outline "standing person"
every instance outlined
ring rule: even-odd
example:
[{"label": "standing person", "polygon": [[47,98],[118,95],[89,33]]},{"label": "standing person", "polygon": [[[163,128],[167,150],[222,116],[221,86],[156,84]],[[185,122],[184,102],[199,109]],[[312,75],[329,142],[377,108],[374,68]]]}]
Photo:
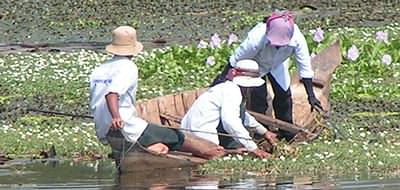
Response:
[{"label": "standing person", "polygon": [[218,136],[217,129],[221,120],[222,126],[225,131],[232,136],[235,141],[239,143],[250,152],[256,156],[262,158],[266,158],[270,155],[268,153],[258,148],[255,142],[251,138],[243,123],[247,126],[256,128],[256,132],[262,135],[269,140],[276,141],[274,134],[270,132],[259,123],[251,115],[246,112],[243,103],[246,101],[244,97],[250,89],[264,84],[264,80],[259,77],[259,71],[258,64],[252,60],[242,60],[237,62],[234,68],[229,70],[228,80],[222,83],[216,85],[210,88],[206,92],[199,96],[185,115],[181,123],[181,127],[193,131],[194,135],[207,139],[226,148],[233,148],[228,144],[221,144]]},{"label": "standing person", "polygon": [[139,117],[135,107],[138,82],[138,67],[130,60],[136,55],[143,50],[143,45],[137,39],[136,30],[128,26],[120,26],[113,31],[113,38],[112,43],[106,46],[106,51],[113,54],[112,58],[96,68],[95,68],[90,77],[90,108],[94,115],[96,134],[100,141],[106,144],[110,144],[113,149],[114,158],[118,161],[119,157],[129,149],[136,150],[148,150],[157,154],[166,154],[170,150],[194,151],[197,153],[202,153],[207,152],[208,154],[202,156],[209,158],[217,157],[223,154],[223,148],[216,145],[212,147],[216,148],[206,150],[202,147],[195,147],[188,142],[185,142],[185,135],[181,132],[174,129],[161,127],[147,122]]},{"label": "standing person", "polygon": [[[294,17],[289,11],[276,11],[262,23],[260,23],[250,30],[247,37],[229,58],[229,63],[225,68],[221,75],[214,82],[214,84],[222,80],[230,67],[235,67],[240,60],[247,59],[253,59],[259,64],[261,75],[266,79],[267,76],[271,84],[274,93],[273,104],[274,113],[276,118],[293,124],[292,113],[292,100],[290,86],[289,61],[289,56],[294,55],[297,65],[298,72],[303,82],[308,96],[308,100],[312,109],[322,110],[321,104],[314,94],[312,84],[312,80],[314,73],[312,69],[308,47],[304,36],[298,27],[294,22]],[[262,85],[251,92],[251,104],[249,109],[264,114],[267,109],[267,92],[266,85]],[[289,140],[295,136],[287,131],[280,130],[280,137]]]}]

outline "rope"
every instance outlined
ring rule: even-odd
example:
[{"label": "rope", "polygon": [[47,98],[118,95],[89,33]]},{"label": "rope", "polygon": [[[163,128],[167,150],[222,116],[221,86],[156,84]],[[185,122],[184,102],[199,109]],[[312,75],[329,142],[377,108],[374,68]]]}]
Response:
[{"label": "rope", "polygon": [[[173,127],[164,125],[159,125],[162,127],[179,130],[183,131],[187,131],[195,133],[195,132],[209,134],[214,134],[222,136],[230,137],[247,140],[253,140],[250,138],[242,137],[224,133],[215,132],[203,131],[190,129],[180,128]],[[44,110],[35,109],[31,108],[28,108],[28,111],[39,112],[39,113],[50,114],[65,116],[76,117],[86,118],[93,119],[93,116],[87,115],[76,114],[72,114],[60,112]]]}]

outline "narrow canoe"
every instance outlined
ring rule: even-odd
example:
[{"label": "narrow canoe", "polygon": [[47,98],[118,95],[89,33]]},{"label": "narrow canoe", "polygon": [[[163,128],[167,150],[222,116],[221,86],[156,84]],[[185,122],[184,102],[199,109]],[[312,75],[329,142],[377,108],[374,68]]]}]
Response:
[{"label": "narrow canoe", "polygon": [[[294,141],[296,142],[313,139],[324,128],[320,125],[324,123],[323,117],[319,117],[319,112],[312,112],[307,97],[304,86],[295,72],[292,76],[291,88],[293,100],[293,113],[294,125],[272,118],[272,111],[267,111],[266,115],[260,114],[252,113],[258,121],[273,127],[281,128],[296,132],[299,132]],[[208,89],[204,88],[202,89],[192,90],[158,97],[137,103],[137,109],[140,116],[147,121],[168,127],[180,128],[179,123],[181,119],[196,99],[200,95]],[[330,83],[334,71],[340,64],[342,59],[339,41],[337,41],[312,58],[312,65],[315,73],[313,81],[315,94],[321,102],[324,109],[329,115],[330,105],[329,101]],[[204,163],[206,160],[189,154],[181,153],[174,153],[163,156],[151,155],[147,153],[128,153],[121,161],[121,172],[137,171],[141,169],[156,168],[169,168],[187,166],[191,166]],[[273,96],[272,90],[268,92]],[[273,89],[269,86],[268,89]]]}]

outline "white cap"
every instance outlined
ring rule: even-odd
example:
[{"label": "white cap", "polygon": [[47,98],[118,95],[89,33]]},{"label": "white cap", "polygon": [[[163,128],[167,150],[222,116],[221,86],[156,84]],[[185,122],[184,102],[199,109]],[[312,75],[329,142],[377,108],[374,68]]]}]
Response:
[{"label": "white cap", "polygon": [[257,62],[253,60],[247,59],[243,60],[241,60],[237,62],[235,68],[236,72],[232,80],[232,82],[233,82],[238,85],[244,87],[255,87],[263,85],[266,82],[260,77],[259,72],[259,67]]}]

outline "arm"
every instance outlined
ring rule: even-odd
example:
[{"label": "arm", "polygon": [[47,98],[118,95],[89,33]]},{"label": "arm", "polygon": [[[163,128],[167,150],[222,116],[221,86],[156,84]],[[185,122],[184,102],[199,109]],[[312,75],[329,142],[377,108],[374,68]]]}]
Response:
[{"label": "arm", "polygon": [[299,74],[302,79],[304,86],[308,96],[308,100],[310,104],[312,109],[323,110],[320,102],[316,97],[313,90],[312,79],[314,75],[314,73],[312,69],[311,60],[309,53],[308,47],[304,36],[299,30],[296,25],[296,27],[297,31],[295,36],[298,43],[295,49],[295,53],[296,63],[298,64],[298,68]]},{"label": "arm", "polygon": [[296,42],[295,53],[295,57],[298,68],[299,76],[302,78],[313,78],[314,74],[313,69],[312,71],[311,58],[309,52],[308,46],[304,36],[300,31],[296,25],[295,28],[295,33],[293,37],[294,37],[297,43]]},{"label": "arm", "polygon": [[256,133],[263,136],[266,140],[268,140],[273,144],[274,144],[279,141],[278,140],[276,136],[277,136],[276,134],[268,130],[261,124],[252,116],[246,111],[245,114],[245,126],[252,128],[255,128]]},{"label": "arm", "polygon": [[242,97],[239,89],[224,89],[226,93],[224,95],[222,101],[221,108],[220,113],[221,111],[221,120],[224,128],[229,134],[233,135],[235,140],[244,146],[247,150],[252,151],[256,150],[257,146],[253,140],[251,140],[249,133],[243,125],[240,118],[240,105]]},{"label": "arm", "polygon": [[108,92],[105,97],[106,98],[107,106],[112,118],[112,122],[111,127],[114,128],[122,128],[123,126],[123,122],[120,115],[119,108],[119,102],[120,96],[125,95],[128,90],[131,87],[137,83],[137,72],[138,74],[136,67],[132,67],[131,65],[127,66],[126,67],[127,63],[126,65],[120,65],[121,69],[117,72],[113,74],[111,82],[107,90]]},{"label": "arm", "polygon": [[257,25],[249,32],[247,37],[240,45],[235,51],[233,55],[231,55],[229,59],[229,63],[234,67],[235,66],[237,61],[245,59],[250,59],[254,58],[259,51],[265,44],[262,43],[266,33],[266,27],[265,23],[261,23]]},{"label": "arm", "polygon": [[320,102],[315,96],[313,89],[312,78],[302,78],[303,83],[307,93],[308,97],[309,104],[311,105],[311,110],[313,111],[315,109],[320,112],[321,110],[323,113],[323,108]]},{"label": "arm", "polygon": [[244,125],[247,127],[251,128],[255,128],[256,133],[260,135],[264,135],[268,130],[261,124],[252,116],[246,111],[245,114],[245,118]]},{"label": "arm", "polygon": [[[271,155],[270,154],[258,148],[256,144],[251,138],[246,128],[242,125],[241,120],[239,117],[240,113],[240,109],[236,109],[232,106],[223,106],[224,109],[221,110],[222,113],[221,118],[223,125],[224,129],[230,134],[234,136],[233,138],[244,146],[251,154],[252,155],[259,158],[267,158]],[[231,102],[226,102],[224,103],[228,103],[224,105],[235,105]],[[238,108],[239,108],[240,104],[241,103],[237,104],[234,104],[238,106],[234,106]],[[241,137],[242,138],[237,138],[237,137]]]},{"label": "arm", "polygon": [[121,128],[123,127],[123,123],[121,117],[120,117],[118,101],[119,101],[119,95],[116,93],[110,92],[105,96],[109,112],[110,112],[112,119],[111,129],[112,128],[117,128],[115,129]]}]

